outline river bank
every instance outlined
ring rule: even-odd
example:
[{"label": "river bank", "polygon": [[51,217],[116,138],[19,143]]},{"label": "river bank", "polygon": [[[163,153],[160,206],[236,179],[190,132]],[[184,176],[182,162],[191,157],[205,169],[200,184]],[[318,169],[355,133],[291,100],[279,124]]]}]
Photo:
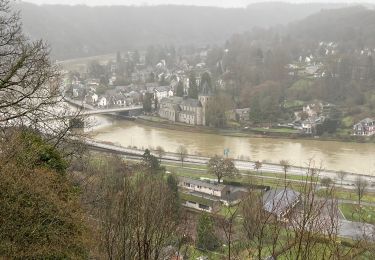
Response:
[{"label": "river bank", "polygon": [[101,142],[109,142],[126,147],[136,147],[143,150],[147,148],[152,150],[159,146],[163,147],[166,152],[175,152],[180,145],[185,146],[190,154],[201,156],[206,156],[223,155],[224,149],[230,151],[229,156],[233,158],[271,163],[278,163],[282,160],[287,160],[293,165],[297,167],[305,167],[308,162],[314,160],[317,166],[323,166],[323,168],[338,171],[342,170],[367,175],[375,175],[375,145],[371,143],[341,142],[329,141],[321,142],[314,139],[270,138],[263,138],[259,135],[250,135],[247,133],[233,133],[226,131],[220,131],[195,127],[189,127],[177,125],[138,120],[134,121],[120,120],[110,117],[100,117],[99,124],[100,127],[94,129],[88,134],[94,139]]},{"label": "river bank", "polygon": [[303,135],[295,133],[284,131],[279,131],[271,129],[246,129],[248,130],[240,129],[221,129],[203,126],[196,126],[188,125],[180,123],[175,123],[155,117],[142,117],[137,117],[136,122],[147,126],[165,129],[172,130],[195,133],[200,133],[211,134],[234,137],[257,138],[283,139],[302,140],[327,141],[342,142],[365,143],[375,143],[375,137],[363,137],[353,136],[347,135],[338,137],[328,136],[313,137],[309,135]]}]

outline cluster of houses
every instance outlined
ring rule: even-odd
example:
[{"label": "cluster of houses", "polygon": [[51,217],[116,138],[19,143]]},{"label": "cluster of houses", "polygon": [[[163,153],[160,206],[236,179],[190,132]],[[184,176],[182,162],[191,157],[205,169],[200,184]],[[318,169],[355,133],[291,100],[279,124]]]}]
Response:
[{"label": "cluster of houses", "polygon": [[[327,75],[327,71],[322,61],[327,57],[335,55],[337,52],[338,47],[337,43],[331,42],[320,42],[318,46],[315,51],[308,55],[304,56],[300,56],[295,62],[288,65],[287,67],[290,76],[298,77],[319,78],[325,77]],[[334,77],[338,75],[330,75]]]},{"label": "cluster of houses", "polygon": [[362,120],[353,126],[353,135],[358,136],[373,136],[375,133],[375,120],[370,118],[367,118]]},{"label": "cluster of houses", "polygon": [[320,102],[315,102],[317,103],[313,103],[303,106],[302,110],[296,111],[294,112],[295,119],[291,126],[296,129],[301,131],[302,134],[312,135],[315,134],[315,131],[318,124],[322,124],[329,115],[329,110],[334,105],[328,104],[324,104]]},{"label": "cluster of houses", "polygon": [[147,93],[152,94],[155,98],[159,100],[173,96],[174,92],[172,86],[160,86],[156,83],[135,84],[131,84],[127,86],[113,86],[103,87],[94,81],[82,82],[76,80],[72,82],[72,98],[85,101],[83,102],[94,107],[104,108],[123,107],[128,106],[141,105],[144,97]]}]

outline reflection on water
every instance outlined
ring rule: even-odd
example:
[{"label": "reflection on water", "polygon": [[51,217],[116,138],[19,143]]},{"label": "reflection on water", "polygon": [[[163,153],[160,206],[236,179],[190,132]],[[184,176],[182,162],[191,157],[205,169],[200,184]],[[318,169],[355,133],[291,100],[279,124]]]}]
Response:
[{"label": "reflection on water", "polygon": [[375,144],[366,144],[348,143],[308,140],[300,140],[234,137],[200,133],[190,133],[146,126],[129,121],[108,119],[104,117],[95,117],[94,121],[97,126],[92,129],[92,134],[95,139],[120,144],[125,147],[132,146],[145,149],[161,146],[167,151],[174,153],[179,145],[185,145],[191,154],[206,155],[223,154],[224,148],[230,148],[230,157],[264,161],[277,163],[281,160],[289,160],[295,166],[305,166],[310,159],[314,159],[316,164],[321,162],[325,169],[340,170],[344,170],[358,173],[375,175],[375,159],[374,161],[375,148]]}]

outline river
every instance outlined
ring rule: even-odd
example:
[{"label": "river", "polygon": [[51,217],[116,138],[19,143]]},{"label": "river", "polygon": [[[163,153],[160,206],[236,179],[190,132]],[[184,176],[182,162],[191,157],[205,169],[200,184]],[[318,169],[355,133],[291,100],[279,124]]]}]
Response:
[{"label": "river", "polygon": [[96,117],[90,121],[92,126],[89,132],[94,140],[109,142],[127,147],[131,146],[144,149],[160,146],[169,152],[175,152],[179,145],[185,145],[190,154],[203,155],[211,156],[217,154],[222,156],[224,148],[228,148],[230,157],[238,159],[242,158],[273,163],[277,163],[281,160],[288,160],[294,166],[306,166],[309,160],[313,159],[316,164],[321,164],[326,170],[343,170],[355,173],[371,175],[375,175],[375,144],[365,143],[366,144],[328,141],[260,138],[236,137],[202,133],[193,133],[147,126],[139,123],[123,120],[117,120],[107,117]]}]

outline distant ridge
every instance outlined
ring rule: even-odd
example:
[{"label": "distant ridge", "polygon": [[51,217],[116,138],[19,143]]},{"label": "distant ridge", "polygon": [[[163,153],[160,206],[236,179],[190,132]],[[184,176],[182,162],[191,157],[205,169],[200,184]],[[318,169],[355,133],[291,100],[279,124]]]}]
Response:
[{"label": "distant ridge", "polygon": [[233,34],[250,30],[256,26],[266,27],[278,25],[284,25],[297,20],[305,18],[323,9],[341,8],[347,4],[299,4],[273,3],[253,4],[246,8],[233,8],[229,9],[210,7],[174,6],[158,6],[136,7],[125,6],[101,7],[45,5],[40,6],[27,3],[18,3],[16,8],[21,10],[25,31],[34,39],[44,38],[52,47],[52,56],[57,59],[65,59],[104,54],[134,48],[142,48],[152,44],[173,45],[185,45],[192,44],[199,45],[223,43]]}]

